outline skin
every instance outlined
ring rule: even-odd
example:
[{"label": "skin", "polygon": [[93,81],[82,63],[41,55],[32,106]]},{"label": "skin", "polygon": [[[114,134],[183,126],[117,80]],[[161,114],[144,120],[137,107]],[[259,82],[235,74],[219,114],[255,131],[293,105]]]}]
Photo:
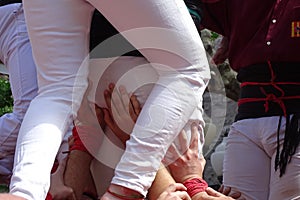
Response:
[{"label": "skin", "polygon": [[[186,188],[180,183],[193,178],[202,178],[203,173],[206,161],[203,156],[199,158],[198,149],[198,140],[199,132],[196,124],[192,124],[192,136],[190,145],[188,145],[186,134],[184,130],[179,133],[180,149],[188,149],[181,155],[174,144],[170,146],[169,150],[177,159],[168,166],[171,173],[165,167],[161,167],[158,171],[154,181],[149,191],[148,198],[151,200],[157,199],[162,200],[185,199],[191,199],[186,194]],[[107,126],[109,126],[120,139],[123,143],[125,148],[127,139],[129,139],[129,135],[125,133],[131,131],[137,118],[141,110],[139,103],[134,95],[129,95],[124,87],[119,87],[119,94],[113,96],[114,87],[113,83],[104,94],[106,101],[107,107],[104,111],[104,120]],[[192,198],[194,200],[232,200],[240,197],[240,193],[231,194],[231,197],[225,195],[210,188],[209,188],[204,192],[199,193]],[[126,132],[119,128],[118,121],[114,119],[124,120],[123,124],[127,124],[129,127]],[[125,188],[114,185],[110,189],[118,193]],[[118,199],[107,193],[101,199]],[[139,194],[129,189],[125,191],[132,195],[137,195]],[[231,190],[223,189],[222,192],[229,194]]]},{"label": "skin", "polygon": [[[89,188],[89,193],[96,195],[96,190],[91,182],[92,179],[90,171],[90,165],[92,160],[95,158],[87,152],[76,150],[72,150],[69,154],[64,175],[64,179],[65,185],[69,187],[73,190],[75,194],[75,198],[70,200],[81,199],[82,195],[85,190],[87,185],[92,185]],[[82,125],[86,125],[87,121],[89,126],[98,127],[99,125],[103,125],[103,114],[100,108],[91,106],[87,99],[88,92],[91,90],[89,86],[86,91],[83,99],[82,104],[78,112],[77,118],[74,123],[78,126]],[[98,119],[97,121],[94,117],[93,109],[95,109]],[[72,145],[72,136],[69,140],[69,145]],[[91,84],[88,85],[91,86]]]},{"label": "skin", "polygon": [[3,200],[27,200],[24,198],[20,197],[10,194],[0,194],[0,199]]},{"label": "skin", "polygon": [[[191,143],[187,148],[187,144],[188,144],[186,139],[184,130],[180,132],[181,141],[180,146],[181,144],[181,149],[187,149],[184,153],[185,154],[180,155],[178,150],[177,150],[175,145],[171,145],[170,149],[175,156],[180,157],[168,166],[171,171],[176,182],[183,182],[195,178],[202,178],[202,173],[204,168],[205,162],[204,158],[199,158],[198,149],[198,138],[199,134],[198,129],[196,124],[192,124],[192,128]],[[234,200],[235,198],[239,198],[241,194],[239,193],[232,194],[232,196],[227,196],[210,188],[207,188],[206,191],[198,193],[192,197],[192,200]],[[228,189],[225,193],[229,193]]]},{"label": "skin", "polygon": [[[168,166],[173,176],[169,172],[163,165],[158,171],[155,179],[150,189],[148,198],[151,200],[160,200],[191,199],[187,194],[185,186],[180,183],[193,178],[202,178],[202,174],[205,166],[205,159],[198,156],[198,134],[197,124],[192,124],[192,136],[190,146],[188,144],[185,132],[183,131],[179,134],[180,138],[180,149],[187,149],[182,155],[174,144],[168,149],[178,158]],[[135,123],[141,108],[139,103],[134,95],[129,95],[124,87],[119,88],[119,95],[114,96],[113,104],[111,104],[112,100],[112,93],[114,89],[113,83],[105,92],[105,97],[108,108],[102,109],[96,106],[95,107],[98,119],[98,123],[103,124],[103,120],[106,125],[110,127],[123,143],[124,147],[126,146],[126,141],[130,136],[119,127],[117,122],[112,116],[112,110],[113,108],[118,115],[115,119],[126,119],[125,124],[128,124],[133,129],[132,121]],[[74,197],[73,192],[68,190],[63,189],[63,192],[59,196],[55,196],[56,200],[65,199],[69,200],[74,199],[80,199],[86,185],[82,183],[85,182],[88,186],[90,174],[82,173],[85,171],[90,172],[84,168],[89,169],[89,162],[92,159],[88,153],[75,150],[71,155],[68,161],[69,169],[66,170],[67,176],[70,178],[68,183],[74,187],[71,187],[79,190],[74,192],[77,194],[78,198]],[[211,188],[207,188],[205,192],[201,192],[193,196],[192,200],[232,200],[240,197],[240,193],[230,194],[230,188],[221,187],[220,190],[223,194],[214,190]],[[8,194],[0,194],[0,199],[7,200],[25,200],[23,198]],[[124,190],[124,188],[117,185],[111,185],[110,190],[117,193]],[[114,199],[119,200],[119,199],[110,194],[106,193],[101,199]],[[127,188],[126,193],[132,195],[140,195],[135,191],[128,189]],[[74,176],[78,170],[80,170],[80,176]],[[80,168],[77,167],[81,165],[84,169]],[[58,169],[57,174],[62,172]],[[73,142],[71,138],[69,142]],[[126,105],[129,105],[127,110]],[[231,197],[227,196],[229,193]]]},{"label": "skin", "polygon": [[178,200],[182,199],[185,200],[189,200],[191,199],[187,193],[186,191],[186,187],[183,184],[179,183],[174,183],[170,185],[165,189],[165,191],[161,193],[157,200]]}]

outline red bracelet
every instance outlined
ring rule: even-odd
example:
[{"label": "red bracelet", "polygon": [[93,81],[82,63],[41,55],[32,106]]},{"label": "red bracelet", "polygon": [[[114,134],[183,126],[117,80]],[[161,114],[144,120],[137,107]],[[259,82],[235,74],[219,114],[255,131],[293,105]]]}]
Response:
[{"label": "red bracelet", "polygon": [[77,150],[78,150],[89,153],[88,151],[81,140],[78,132],[83,131],[88,131],[88,127],[86,126],[74,126],[72,130],[73,140],[74,138],[74,143],[72,147],[71,146],[70,151]]},{"label": "red bracelet", "polygon": [[48,192],[45,200],[53,200],[52,195]]},{"label": "red bracelet", "polygon": [[188,180],[184,182],[183,181],[183,185],[187,188],[187,192],[191,198],[195,195],[200,192],[204,192],[208,186],[207,182],[201,178],[195,178]]},{"label": "red bracelet", "polygon": [[144,198],[142,198],[139,196],[126,196],[119,194],[113,192],[108,189],[107,188],[107,192],[115,197],[116,197],[123,200],[144,200]]}]

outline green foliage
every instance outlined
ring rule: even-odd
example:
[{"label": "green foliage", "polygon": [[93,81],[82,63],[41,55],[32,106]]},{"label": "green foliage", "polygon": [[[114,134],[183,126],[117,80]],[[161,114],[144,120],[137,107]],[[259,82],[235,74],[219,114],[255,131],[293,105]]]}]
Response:
[{"label": "green foliage", "polygon": [[220,36],[219,35],[219,34],[212,31],[211,32],[211,40],[213,41]]},{"label": "green foliage", "polygon": [[6,185],[0,185],[0,193],[5,193],[9,192],[8,186]]},{"label": "green foliage", "polygon": [[1,116],[6,113],[11,112],[12,112],[13,104],[13,102],[12,93],[11,93],[9,81],[3,78],[0,78],[0,116]]}]

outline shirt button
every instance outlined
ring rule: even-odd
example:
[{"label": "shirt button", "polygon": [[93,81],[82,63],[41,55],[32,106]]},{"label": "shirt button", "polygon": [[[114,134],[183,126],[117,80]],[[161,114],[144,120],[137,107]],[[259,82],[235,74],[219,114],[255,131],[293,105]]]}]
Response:
[{"label": "shirt button", "polygon": [[269,41],[267,41],[267,45],[270,46],[271,44],[271,42]]},{"label": "shirt button", "polygon": [[274,24],[278,21],[275,19],[273,19],[272,22]]}]

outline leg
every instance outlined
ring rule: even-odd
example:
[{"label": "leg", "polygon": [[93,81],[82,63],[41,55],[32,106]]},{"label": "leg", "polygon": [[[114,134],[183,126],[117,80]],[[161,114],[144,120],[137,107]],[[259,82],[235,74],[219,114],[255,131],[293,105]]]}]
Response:
[{"label": "leg", "polygon": [[[242,193],[242,197],[253,200],[257,200],[268,199],[269,187],[270,171],[269,173],[270,165],[270,159],[263,150],[254,139],[250,139],[245,135],[237,130],[233,126],[230,131],[227,141],[224,160],[224,169],[223,173],[224,177],[224,185],[227,186],[232,187],[232,192],[239,191]],[[251,127],[252,131],[255,132],[254,124],[248,123],[249,124],[244,123],[245,127]]]},{"label": "leg", "polygon": [[286,172],[282,177],[279,177],[279,171],[275,172],[274,168],[274,164],[275,154],[272,158],[271,164],[271,172],[270,191],[269,200],[277,200],[288,199],[295,200],[300,199],[300,190],[299,192],[300,184],[300,173],[299,175],[300,167],[300,149],[298,146],[298,150],[297,152],[293,157],[291,161],[292,162],[288,164]]},{"label": "leg", "polygon": [[13,113],[4,114],[0,119],[0,154],[5,155],[0,157],[0,176],[5,175],[11,175],[12,171],[15,148],[18,134],[23,118],[32,99],[36,96],[37,92],[36,70],[31,51],[31,47],[28,36],[23,12],[21,4],[15,4],[11,5],[0,7],[0,17],[3,22],[0,22],[4,29],[0,28],[1,36],[1,42],[2,49],[1,54],[3,58],[3,61],[8,68],[10,81],[14,102]]},{"label": "leg", "polygon": [[[146,102],[144,114],[140,114],[147,119],[141,120],[141,125],[146,125],[149,118],[148,113],[154,106],[157,116],[167,116],[163,128],[155,126],[142,136],[148,136],[141,148],[137,148],[140,152],[135,152],[134,148],[128,150],[128,155],[124,158],[129,158],[132,151],[135,155],[133,160],[129,162],[131,167],[140,171],[128,169],[136,172],[128,175],[122,173],[123,169],[117,170],[118,177],[116,181],[125,183],[130,187],[144,194],[154,179],[154,175],[167,148],[189,117],[200,104],[202,95],[209,77],[209,70],[204,49],[195,27],[183,2],[172,0],[167,1],[158,0],[154,1],[134,1],[126,2],[126,6],[120,6],[121,1],[102,1],[92,2],[98,9],[102,9],[117,28],[122,32],[122,27],[128,29],[148,26],[166,28],[171,28],[171,32],[166,30],[167,34],[154,37],[151,32],[149,38],[157,39],[156,46],[164,43],[169,45],[163,48],[154,46],[154,50],[142,50],[148,61],[170,66],[174,69],[178,70],[179,74],[174,71],[161,71],[162,76],[160,83],[169,87],[157,86],[151,94],[150,100]],[[88,37],[81,37],[88,23],[85,17],[87,6],[90,10],[89,5],[78,1],[72,1],[72,7],[67,1],[43,2],[33,0],[24,2],[30,27],[36,27],[41,28],[29,30],[32,41],[33,49],[38,68],[42,70],[38,80],[41,80],[40,95],[35,99],[26,116],[32,116],[39,112],[42,102],[51,105],[45,112],[50,120],[55,122],[51,129],[40,122],[34,124],[43,124],[31,130],[30,122],[23,123],[18,144],[22,147],[37,131],[42,138],[49,135],[42,130],[46,128],[49,133],[60,136],[66,125],[59,127],[57,123],[65,122],[70,114],[70,97],[64,98],[73,85],[74,77],[56,70],[57,67],[64,72],[69,72],[75,68],[75,75],[83,57],[86,49],[82,48],[83,52],[79,50],[74,52],[74,47],[84,46],[87,42],[82,39]],[[139,47],[139,42],[149,41],[147,35],[140,41],[134,41],[136,36],[129,38],[130,42]],[[71,62],[52,62],[54,58],[62,58],[72,58]],[[147,159],[151,164],[144,167],[136,166],[139,161]],[[178,49],[180,52],[163,53],[158,49]],[[162,133],[156,135],[156,142],[160,148],[154,148],[152,136],[157,133]],[[118,14],[120,7],[126,11],[122,17]],[[130,147],[137,146],[139,143],[136,137]],[[53,77],[58,77],[58,83],[47,85],[52,82]],[[145,158],[144,149],[149,149],[150,154]],[[70,48],[68,52],[58,52],[62,48]],[[58,146],[58,141],[53,145],[45,146],[48,148]],[[62,94],[66,94],[61,97],[53,100],[52,98]],[[135,14],[143,17],[143,21],[139,20]],[[44,115],[35,116],[40,121]],[[58,21],[62,25],[56,30]],[[178,124],[178,119],[182,117],[182,123]],[[43,185],[43,189],[47,188],[47,184],[38,184]],[[44,80],[47,76],[51,76],[50,80]],[[142,132],[136,129],[133,134]],[[55,48],[48,48],[59,43]],[[67,79],[67,84],[60,84]],[[158,156],[153,157],[153,150]],[[50,33],[67,33],[53,35]],[[45,17],[41,21],[41,13]],[[183,27],[184,33],[179,34]],[[178,12],[183,16],[178,18]],[[81,38],[76,38],[77,32]],[[76,39],[80,41],[75,46]],[[53,153],[48,156],[53,159]],[[155,29],[156,35],[160,30]],[[131,181],[128,185],[126,179]],[[85,88],[84,84],[79,89]],[[114,2],[119,6],[113,6]],[[83,13],[80,17],[77,13]],[[64,40],[59,39],[65,36]]]},{"label": "leg", "polygon": [[[25,14],[29,29],[28,28],[35,60],[37,65],[39,94],[31,103],[23,121],[18,138],[16,156],[14,165],[15,169],[10,188],[10,193],[29,199],[44,199],[49,189],[51,167],[63,137],[72,122],[72,116],[76,111],[76,105],[72,108],[73,92],[76,75],[82,75],[84,80],[85,75],[77,74],[79,68],[84,58],[88,52],[88,33],[91,16],[93,8],[88,4],[80,0],[72,1],[65,0],[61,1],[40,1],[32,0],[24,2]],[[79,92],[84,91],[86,83],[86,79],[78,88]]]},{"label": "leg", "polygon": [[[157,69],[160,76],[157,84],[152,91],[147,100],[139,117],[131,138],[128,142],[127,148],[116,170],[112,183],[128,187],[145,195],[153,180],[156,172],[165,153],[168,147],[196,109],[197,114],[194,115],[197,120],[201,119],[201,98],[209,76],[209,70],[204,49],[201,41],[196,29],[183,1],[165,0],[144,1],[134,0],[126,2],[126,6],[123,6],[122,1],[118,0],[110,1],[100,1],[90,0],[91,4],[95,6],[120,32],[127,31],[122,33],[136,48],[140,49],[142,53],[151,64]],[[136,164],[142,162],[145,163],[144,167]]]},{"label": "leg", "polygon": [[[270,187],[270,191],[269,200],[276,200],[289,199],[293,200],[300,199],[300,189],[299,191],[300,185],[300,145],[298,148],[292,158],[291,162],[287,166],[286,173],[281,177],[279,177],[279,170],[275,171],[275,166],[274,168],[276,154],[277,140],[277,131],[274,130],[269,134],[273,135],[265,137],[270,139],[266,141],[268,142],[270,156],[272,156],[270,172],[271,174]],[[285,119],[283,119],[280,132],[280,139],[281,144],[283,144],[285,128],[286,127],[285,123]],[[278,123],[278,117],[274,117],[273,121],[270,121],[270,124],[274,124]],[[273,138],[272,141],[270,138]]]}]

